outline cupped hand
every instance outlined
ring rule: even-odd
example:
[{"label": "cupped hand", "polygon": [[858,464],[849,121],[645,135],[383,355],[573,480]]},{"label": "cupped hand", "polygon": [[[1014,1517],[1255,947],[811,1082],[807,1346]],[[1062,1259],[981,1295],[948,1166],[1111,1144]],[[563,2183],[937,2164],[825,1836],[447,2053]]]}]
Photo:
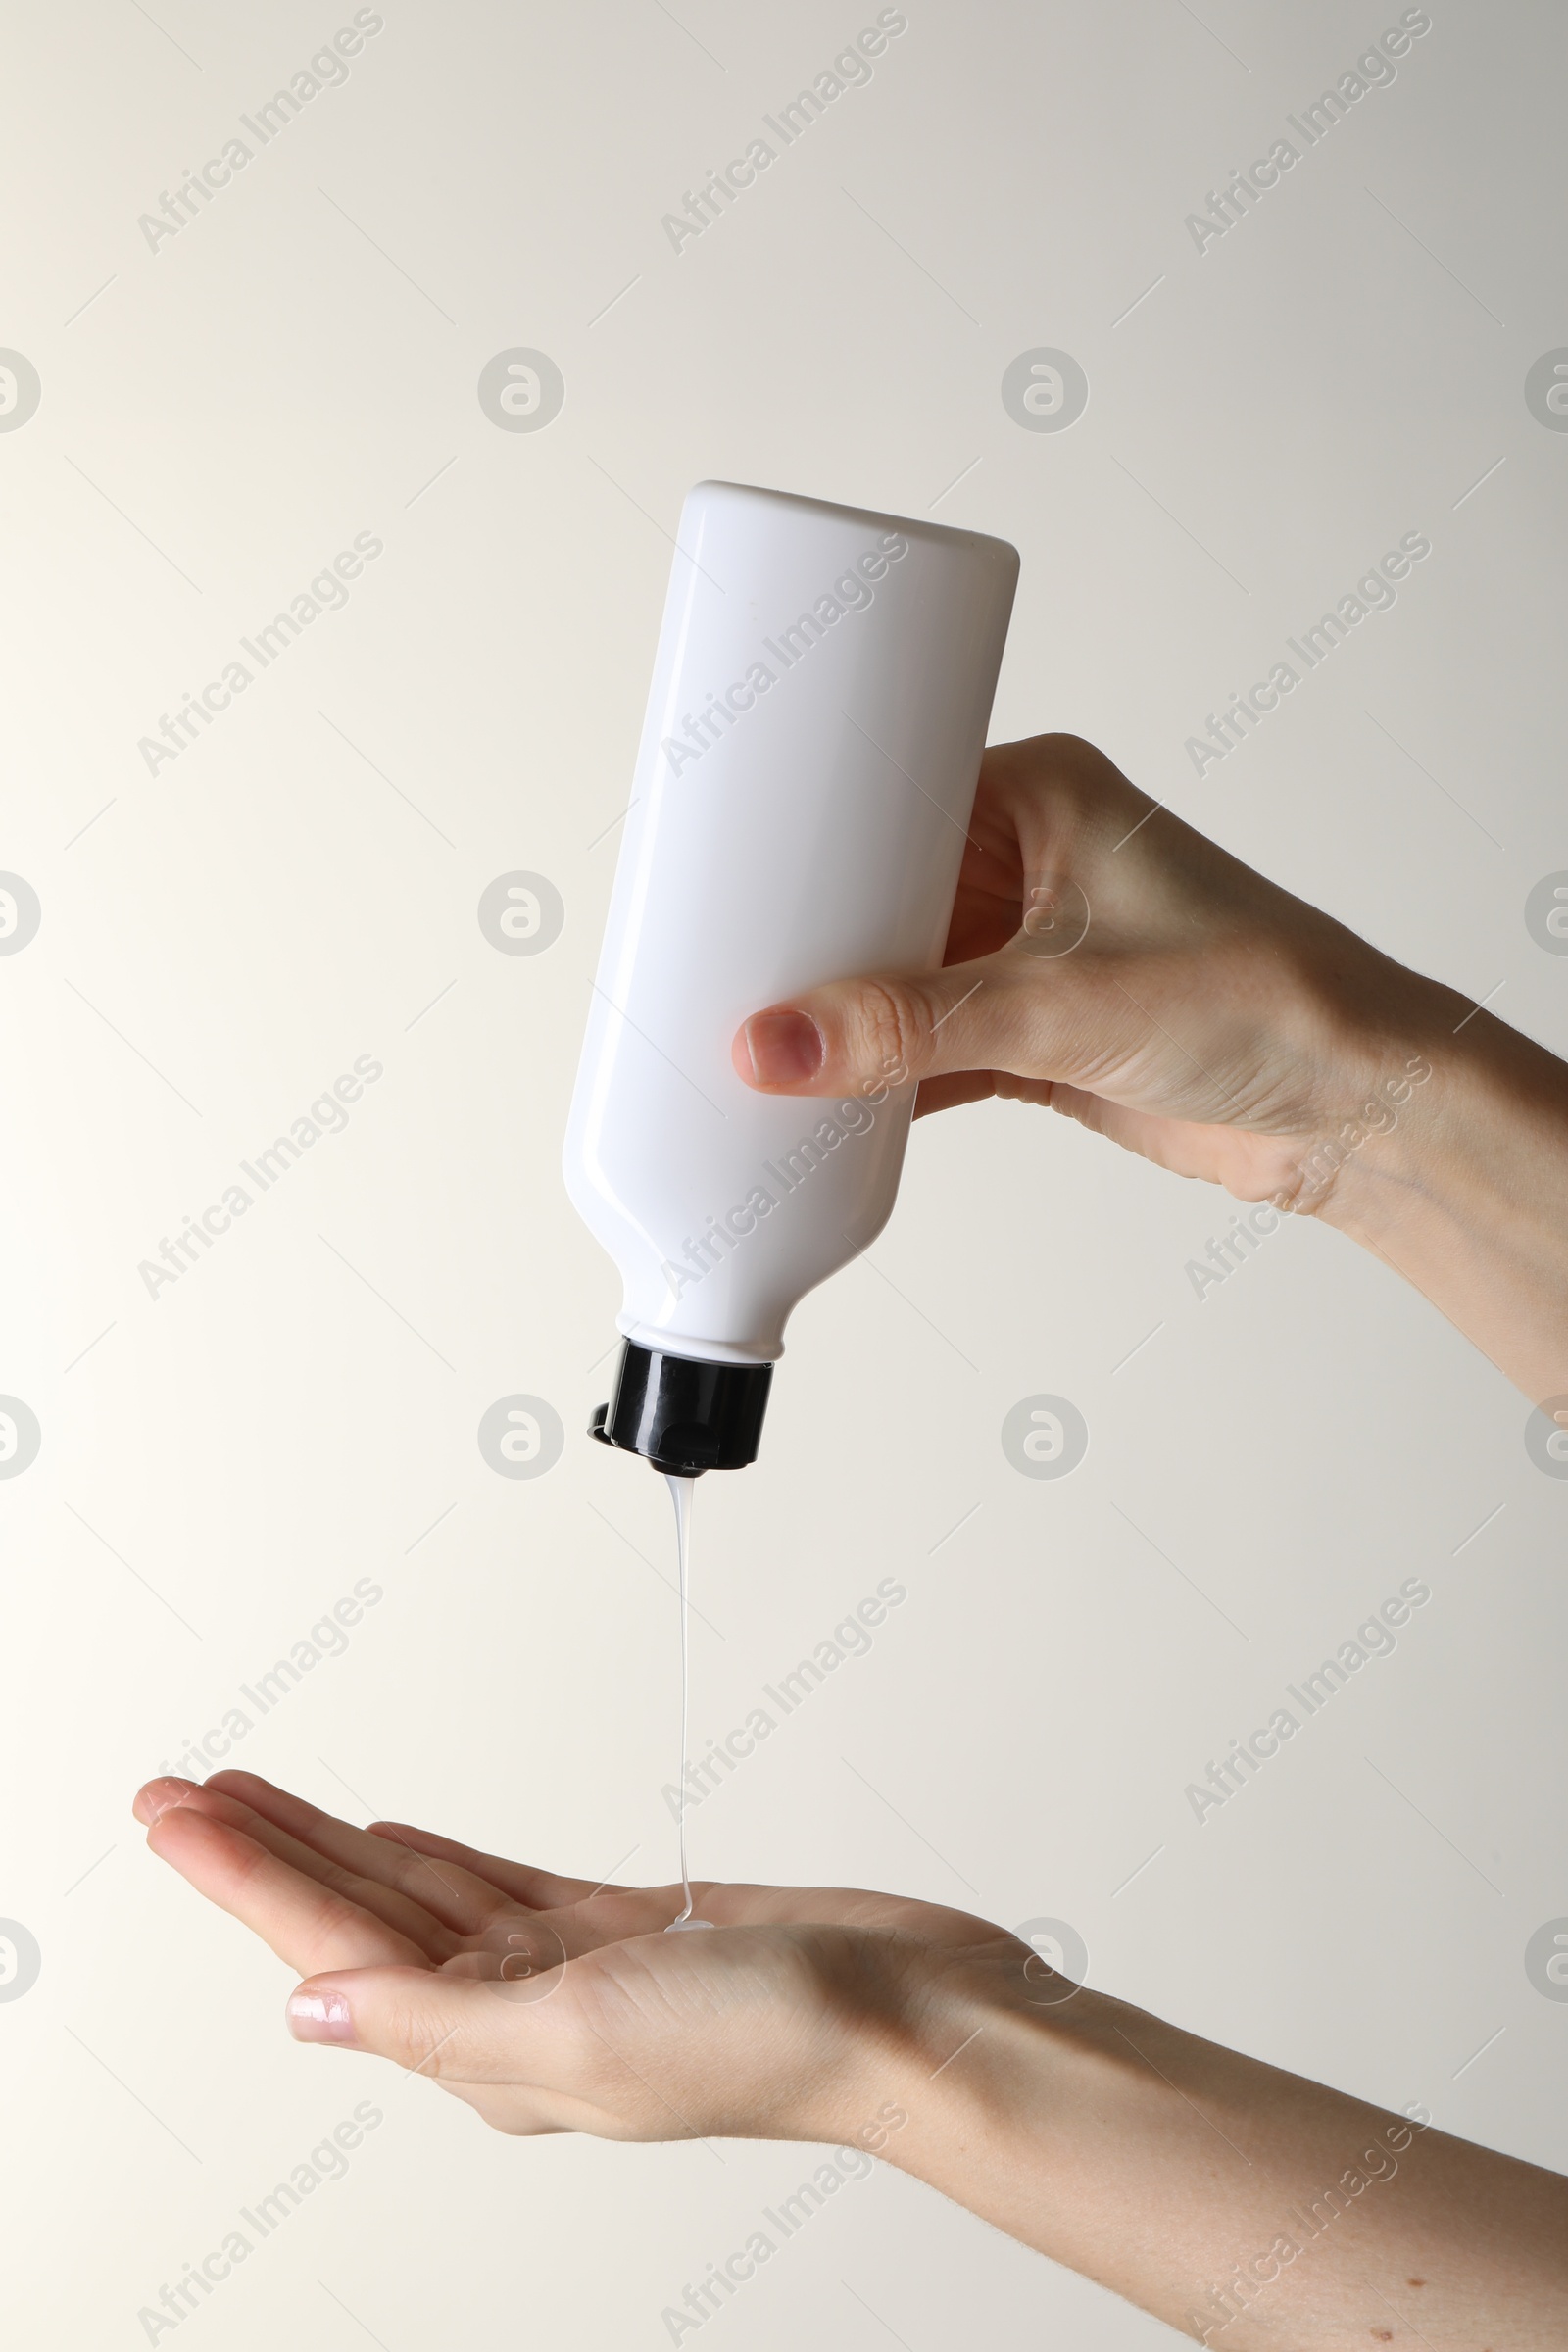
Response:
[{"label": "cupped hand", "polygon": [[1170,1170],[1221,1183],[1241,1198],[1317,1209],[1324,1197],[1303,1166],[1313,1143],[1362,1112],[1365,1098],[1401,1075],[1419,1038],[1431,1030],[1434,988],[1205,839],[1133,786],[1100,751],[1073,736],[1046,735],[986,752],[942,971],[872,974],[817,988],[750,1017],[733,1042],[737,1073],[763,1092],[847,1097],[892,1073],[918,1079],[917,1115],[996,1094],[1051,1106]]},{"label": "cupped hand", "polygon": [[988,1923],[934,1906],[857,1890],[702,1885],[695,1895],[709,1932],[664,1933],[683,1905],[679,1888],[594,1885],[496,1857],[428,1832],[383,1822],[363,1831],[246,1772],[221,1771],[201,1787],[178,1778],[151,1781],[134,1800],[151,1848],[202,1893],[250,1927],[304,1980],[288,2000],[288,2023],[296,2037],[372,2052],[430,2077],[500,2130],[516,2133],[579,2131],[620,2140],[717,2135],[844,2140],[863,2135],[951,1979],[1026,1962],[1028,1949]]}]

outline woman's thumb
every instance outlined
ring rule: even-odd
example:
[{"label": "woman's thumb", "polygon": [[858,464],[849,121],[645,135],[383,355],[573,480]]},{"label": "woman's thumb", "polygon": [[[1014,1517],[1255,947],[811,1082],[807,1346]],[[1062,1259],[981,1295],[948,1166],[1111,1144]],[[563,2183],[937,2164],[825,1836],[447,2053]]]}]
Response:
[{"label": "woman's thumb", "polygon": [[1019,979],[1038,976],[1037,966],[1021,974],[1019,957],[1003,954],[927,972],[876,974],[828,984],[754,1013],[743,1025],[731,1046],[734,1067],[747,1084],[764,1093],[835,1097],[960,1070],[1002,1068],[1024,1071],[1028,1024]]},{"label": "woman's thumb", "polygon": [[[304,1981],[290,1996],[285,2014],[289,2030],[296,2040],[333,2044],[377,2055],[434,2079],[472,2083],[510,2081],[516,2075],[517,2009],[546,2002],[562,1981],[560,1970],[546,1965],[537,1976],[521,1974],[490,1980],[415,1967],[387,1966],[332,1971]],[[548,1964],[551,1955],[541,1949],[534,1957]]]}]

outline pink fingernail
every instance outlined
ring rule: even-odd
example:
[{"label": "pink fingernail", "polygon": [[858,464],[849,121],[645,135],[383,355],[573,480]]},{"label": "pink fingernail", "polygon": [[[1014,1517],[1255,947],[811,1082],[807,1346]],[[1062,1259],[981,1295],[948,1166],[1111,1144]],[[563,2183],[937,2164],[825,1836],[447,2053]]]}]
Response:
[{"label": "pink fingernail", "polygon": [[196,1784],[175,1776],[164,1776],[146,1784],[138,1792],[133,1804],[133,1816],[149,1829],[167,1812],[183,1802],[195,1789]]},{"label": "pink fingernail", "polygon": [[306,2042],[351,2043],[354,2038],[353,2021],[348,2000],[337,1990],[311,1992],[300,1990],[290,1996],[286,2013],[288,2029],[295,2039]]},{"label": "pink fingernail", "polygon": [[813,1018],[798,1009],[786,1008],[754,1015],[745,1025],[746,1041],[755,1078],[761,1084],[787,1086],[812,1077],[821,1069],[825,1054],[824,1037]]}]

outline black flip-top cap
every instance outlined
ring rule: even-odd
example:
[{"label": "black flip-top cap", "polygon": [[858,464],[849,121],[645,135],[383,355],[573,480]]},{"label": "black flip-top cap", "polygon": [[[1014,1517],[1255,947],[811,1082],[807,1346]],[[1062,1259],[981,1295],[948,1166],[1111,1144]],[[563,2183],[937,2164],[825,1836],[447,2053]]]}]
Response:
[{"label": "black flip-top cap", "polygon": [[665,1474],[696,1476],[707,1470],[743,1468],[756,1459],[772,1373],[772,1364],[736,1364],[695,1359],[647,1348],[627,1339],[623,1344],[614,1391],[611,1402],[596,1409],[589,1434],[605,1443],[640,1455]]}]

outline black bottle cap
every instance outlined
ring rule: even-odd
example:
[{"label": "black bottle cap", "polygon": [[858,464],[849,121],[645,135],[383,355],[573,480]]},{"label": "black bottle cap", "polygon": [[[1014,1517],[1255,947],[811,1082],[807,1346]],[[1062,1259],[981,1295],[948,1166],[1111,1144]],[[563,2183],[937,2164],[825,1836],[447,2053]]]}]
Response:
[{"label": "black bottle cap", "polygon": [[695,1359],[647,1348],[627,1339],[623,1344],[614,1392],[609,1404],[598,1407],[588,1429],[599,1441],[638,1454],[663,1473],[693,1477],[709,1469],[735,1469],[756,1459],[772,1372],[772,1364],[737,1364]]}]

